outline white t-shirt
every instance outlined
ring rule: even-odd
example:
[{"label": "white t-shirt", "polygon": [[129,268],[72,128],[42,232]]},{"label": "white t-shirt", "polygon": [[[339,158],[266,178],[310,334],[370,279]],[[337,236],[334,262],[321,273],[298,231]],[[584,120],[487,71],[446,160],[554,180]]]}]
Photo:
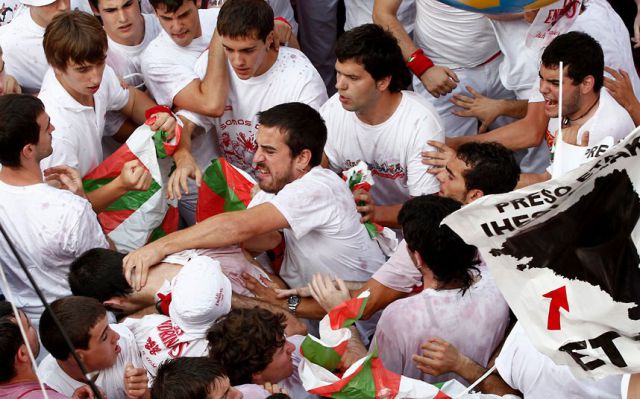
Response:
[{"label": "white t-shirt", "polygon": [[[252,165],[253,157],[257,148],[255,137],[257,125],[257,113],[283,103],[294,102],[302,102],[318,110],[327,99],[326,88],[320,76],[307,57],[300,51],[287,47],[280,47],[276,61],[272,67],[262,75],[245,80],[240,80],[229,65],[230,87],[224,113],[220,118],[203,118],[196,122],[209,131],[215,123],[221,153],[231,164],[254,176],[255,171]],[[208,52],[201,56],[196,65],[196,71],[200,78],[204,77],[207,64]]]},{"label": "white t-shirt", "polygon": [[571,372],[568,366],[555,364],[552,360],[537,350],[530,341],[520,323],[517,323],[508,336],[495,362],[499,374],[508,385],[522,392],[525,399],[576,398],[620,399],[620,386],[621,376],[613,376],[604,378],[600,380],[578,380]]},{"label": "white t-shirt", "polygon": [[412,292],[415,287],[423,286],[422,275],[416,267],[409,254],[406,241],[402,240],[393,254],[371,277],[383,285],[396,291],[407,293]]},{"label": "white t-shirt", "polygon": [[145,83],[141,76],[137,76],[130,78],[125,78],[129,75],[136,73],[142,73],[141,66],[141,61],[142,53],[147,47],[162,31],[156,15],[142,14],[144,20],[145,28],[143,41],[139,45],[128,46],[117,43],[108,37],[108,42],[107,63],[114,71],[117,76],[124,78],[129,85],[136,86]]},{"label": "white t-shirt", "polygon": [[487,61],[500,50],[493,31],[487,19],[481,13],[474,13],[454,8],[436,0],[416,0],[416,21],[414,29],[414,41],[436,65],[446,66],[450,68],[469,68],[477,66]]},{"label": "white t-shirt", "polygon": [[76,101],[63,87],[56,77],[52,68],[47,72],[39,97],[42,101],[55,129],[53,133],[53,154],[40,162],[42,168],[63,164],[78,169],[82,177],[94,169],[103,159],[102,147],[101,142],[104,130],[106,112],[120,110],[125,107],[129,99],[129,90],[123,88],[111,67],[106,66],[99,89],[93,96],[94,100],[94,107],[85,106]]},{"label": "white t-shirt", "polygon": [[[144,90],[145,84],[140,66],[142,53],[149,43],[158,36],[162,29],[155,15],[141,14],[144,20],[145,28],[143,41],[139,45],[128,46],[117,43],[107,36],[108,42],[107,63],[114,71],[117,76],[122,79],[131,86]],[[119,130],[126,118],[124,115],[116,111],[107,113],[104,134],[106,136],[112,136]]]},{"label": "white t-shirt", "polygon": [[538,77],[538,52],[524,45],[530,25],[522,19],[514,20],[496,20],[488,19],[495,33],[500,48],[504,56],[499,68],[500,79],[504,87],[515,92],[518,100],[528,100],[531,94],[532,87]]},{"label": "white t-shirt", "polygon": [[[600,91],[600,99],[595,112],[579,129],[576,142],[580,143],[585,132],[589,132],[589,139],[587,147],[571,146],[554,139],[554,146],[553,161],[547,170],[555,177],[559,177],[603,153],[609,146],[616,144],[634,129],[635,125],[627,111],[623,108],[608,93],[603,87]],[[578,157],[564,157],[559,149],[561,143],[567,148],[574,148],[582,155]],[[552,118],[549,123],[546,135],[557,138],[558,122],[557,118]]]},{"label": "white t-shirt", "polygon": [[[137,368],[143,367],[141,362],[140,355],[133,334],[128,328],[121,324],[110,324],[110,328],[117,332],[120,336],[118,344],[122,350],[118,354],[116,362],[112,367],[100,371],[98,378],[95,382],[98,387],[102,388],[109,399],[127,399],[127,395],[124,387],[124,375],[126,366],[130,363]],[[70,397],[73,395],[74,390],[86,384],[70,377],[61,369],[55,358],[49,355],[40,363],[37,372],[39,378],[45,383],[55,390]]]},{"label": "white t-shirt", "polygon": [[[108,248],[108,244],[90,204],[87,200],[68,191],[54,188],[45,184],[37,184],[25,186],[13,186],[0,182],[0,219],[15,247],[49,302],[71,294],[67,279],[70,263],[85,251],[95,247]],[[5,272],[14,297],[15,304],[34,320],[38,321],[44,308],[35,292],[4,239],[0,239],[0,264]]]},{"label": "white t-shirt", "polygon": [[135,337],[144,366],[151,376],[155,378],[159,366],[164,360],[182,357],[202,357],[208,355],[208,343],[205,336],[199,336],[195,337],[185,333],[170,317],[158,314],[147,315],[140,319],[128,318],[122,323],[130,329]]},{"label": "white t-shirt", "polygon": [[0,45],[3,51],[3,58],[5,62],[5,71],[16,79],[22,88],[24,93],[36,93],[40,90],[45,73],[49,67],[44,53],[43,40],[45,29],[33,21],[28,8],[21,10],[8,25],[0,27]]},{"label": "white t-shirt", "polygon": [[434,335],[451,343],[462,353],[482,365],[486,365],[492,354],[504,336],[505,330],[508,324],[509,308],[486,268],[482,267],[482,278],[474,284],[462,295],[460,289],[437,290],[428,288],[413,296],[395,301],[387,307],[380,318],[375,336],[380,356],[385,368],[408,377],[422,380],[430,383],[447,381],[454,378],[466,384],[462,378],[452,372],[435,377],[424,373],[417,369],[412,359],[412,354],[422,354],[420,345]]},{"label": "white t-shirt", "polygon": [[188,45],[183,47],[176,44],[164,29],[147,47],[144,51],[141,58],[141,68],[146,82],[146,86],[158,104],[172,106],[174,97],[192,81],[200,78],[194,71],[194,66],[198,57],[206,50],[215,31],[219,9],[213,8],[198,11],[202,35],[194,40]]},{"label": "white t-shirt", "polygon": [[328,136],[324,151],[328,158],[331,169],[338,172],[347,170],[357,165],[359,161],[364,161],[371,172],[375,184],[370,188],[375,204],[384,205],[403,203],[410,197],[433,193],[439,191],[439,183],[435,176],[428,173],[428,166],[423,164],[421,152],[434,149],[426,144],[427,140],[444,141],[444,132],[440,119],[432,105],[424,98],[413,92],[403,91],[401,100],[395,112],[385,121],[377,125],[370,125],[361,121],[354,112],[347,111],[342,106],[336,94],[321,108],[320,112],[327,126]]},{"label": "white t-shirt", "polygon": [[[631,46],[628,38],[629,34],[620,17],[612,8],[606,0],[588,0],[585,11],[577,17],[571,27],[569,31],[578,31],[586,33],[598,41],[603,51],[605,65],[615,69],[623,69],[629,74],[636,96],[640,98],[640,79],[636,71],[631,51]],[[530,102],[541,102],[545,100],[539,90],[539,77],[533,87],[534,88]]]},{"label": "white t-shirt", "polygon": [[[373,12],[374,0],[346,0],[345,3],[346,18],[344,28],[345,32],[359,26],[373,22],[372,14]],[[403,0],[400,5],[397,12],[397,18],[403,26],[405,30],[410,36],[413,31],[416,15],[416,11],[415,0]]]},{"label": "white t-shirt", "polygon": [[290,287],[306,286],[317,272],[337,277],[347,281],[367,281],[386,259],[377,243],[371,239],[359,220],[360,216],[356,210],[352,195],[344,182],[333,171],[317,166],[300,178],[286,185],[273,199],[269,200],[286,219],[290,227],[283,230],[286,244],[284,258],[280,274]]}]

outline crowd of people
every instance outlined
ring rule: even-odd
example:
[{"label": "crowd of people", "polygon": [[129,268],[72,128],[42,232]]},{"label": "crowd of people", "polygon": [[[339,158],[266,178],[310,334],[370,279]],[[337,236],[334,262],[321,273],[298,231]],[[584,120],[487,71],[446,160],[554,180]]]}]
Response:
[{"label": "crowd of people", "polygon": [[[467,386],[483,377],[469,398],[640,398],[638,375],[614,375],[598,380],[582,380],[538,351],[512,312],[478,251],[441,223],[444,218],[483,196],[504,193],[562,176],[603,153],[640,125],[640,80],[633,60],[632,45],[640,46],[606,0],[564,0],[518,14],[485,15],[456,9],[436,0],[346,0],[345,32],[337,36],[337,0],[66,0],[25,0],[3,6],[0,22],[0,262],[5,300],[0,302],[0,398],[94,398],[94,386],[108,399],[311,398],[297,369],[303,357],[300,346],[307,334],[318,336],[318,322],[333,308],[367,291],[369,295],[361,319],[356,322],[337,371],[343,371],[373,350],[388,371],[433,384],[454,379]],[[99,215],[106,211],[124,211],[131,192],[144,200],[158,183],[179,210],[181,228],[128,253],[118,252]],[[177,142],[168,179],[159,183],[140,159],[121,157],[119,171],[89,190],[83,180],[144,125]],[[220,213],[199,221],[197,209],[204,171],[215,159],[222,159],[257,182],[247,209]],[[340,176],[364,163],[373,183],[352,190]],[[372,223],[396,235],[395,245],[382,246],[369,230]]]}]

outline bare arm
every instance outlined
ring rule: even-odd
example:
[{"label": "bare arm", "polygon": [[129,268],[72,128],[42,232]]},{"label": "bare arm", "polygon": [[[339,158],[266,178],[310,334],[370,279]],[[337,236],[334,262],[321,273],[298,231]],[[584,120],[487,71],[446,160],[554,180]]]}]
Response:
[{"label": "bare arm", "polygon": [[191,248],[215,248],[240,243],[252,237],[269,232],[289,227],[287,220],[272,204],[266,203],[243,211],[229,212],[222,213],[209,218],[195,225],[168,235],[131,253],[124,258],[123,265],[123,271],[130,280],[131,272],[135,268],[135,280],[129,281],[130,285],[134,281],[136,290],[138,290],[146,284],[146,274],[149,267],[159,262],[168,255],[179,251]]},{"label": "bare arm", "polygon": [[546,171],[542,173],[521,173],[516,189],[522,188],[527,186],[546,181],[551,179],[551,175]]},{"label": "bare arm", "polygon": [[137,160],[133,160],[124,164],[119,176],[107,184],[86,194],[86,196],[95,212],[99,213],[103,211],[114,202],[129,191],[145,191],[149,189],[152,179],[150,172]]},{"label": "bare arm", "polygon": [[261,301],[251,298],[233,293],[232,298],[232,308],[236,309],[241,308],[250,308],[259,307],[270,311],[277,314],[281,314],[285,316],[287,325],[285,332],[287,336],[298,335],[306,335],[307,333],[306,325],[303,323],[289,312],[283,308]]},{"label": "bare arm", "polygon": [[217,117],[223,114],[229,87],[229,80],[226,59],[219,34],[218,35],[217,29],[212,38],[209,49],[207,67],[205,75],[202,80],[194,80],[181,90],[173,99],[174,105],[196,113],[213,117]]},{"label": "bare arm", "polygon": [[544,137],[548,125],[549,119],[544,112],[544,102],[537,102],[533,103],[528,103],[527,113],[524,118],[507,125],[484,134],[447,139],[447,145],[455,149],[466,142],[499,142],[509,149],[518,150],[536,146],[540,144]]}]

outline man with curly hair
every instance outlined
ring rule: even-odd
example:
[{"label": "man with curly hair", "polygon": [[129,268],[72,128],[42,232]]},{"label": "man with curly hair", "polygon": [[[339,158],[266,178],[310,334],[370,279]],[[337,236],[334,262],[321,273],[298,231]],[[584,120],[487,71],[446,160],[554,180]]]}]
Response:
[{"label": "man with curly hair", "polygon": [[287,390],[293,398],[314,397],[305,391],[297,371],[301,356],[299,347],[304,337],[299,335],[288,337],[284,334],[285,320],[283,315],[274,313],[258,307],[251,309],[235,309],[225,316],[220,318],[210,329],[207,334],[207,339],[209,343],[209,357],[220,361],[227,372],[231,385],[254,384],[263,385],[269,383],[276,383]]}]

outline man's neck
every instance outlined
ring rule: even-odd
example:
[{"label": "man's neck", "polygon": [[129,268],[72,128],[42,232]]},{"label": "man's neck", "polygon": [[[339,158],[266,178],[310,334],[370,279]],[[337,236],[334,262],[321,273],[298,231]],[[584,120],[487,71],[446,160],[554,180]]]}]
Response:
[{"label": "man's neck", "polygon": [[16,186],[27,186],[41,183],[43,182],[42,173],[38,163],[33,163],[18,167],[13,167],[3,166],[0,170],[0,180],[6,184]]},{"label": "man's neck", "polygon": [[582,97],[580,101],[580,105],[578,109],[574,112],[569,115],[565,115],[570,125],[577,126],[581,126],[587,121],[594,115],[598,108],[598,103],[600,99],[600,92],[590,92]]},{"label": "man's neck", "polygon": [[29,9],[30,14],[31,18],[36,24],[42,28],[46,28],[49,22],[50,21],[46,21],[39,16],[34,12],[34,8],[32,8],[36,6],[30,6]]},{"label": "man's neck", "polygon": [[356,117],[363,122],[370,125],[377,125],[385,122],[395,113],[402,99],[402,92],[393,92],[387,91],[383,92],[377,101],[365,110],[356,111]]},{"label": "man's neck", "polygon": [[38,382],[38,379],[30,364],[28,365],[23,365],[22,370],[16,370],[16,374],[14,377],[3,383],[0,385],[6,385],[22,383],[31,382]]},{"label": "man's neck", "polygon": [[257,77],[262,75],[268,71],[270,70],[270,69],[275,63],[277,59],[278,55],[278,51],[274,50],[273,48],[269,48],[268,51],[267,55],[264,60],[262,64],[253,76],[253,77]]}]

